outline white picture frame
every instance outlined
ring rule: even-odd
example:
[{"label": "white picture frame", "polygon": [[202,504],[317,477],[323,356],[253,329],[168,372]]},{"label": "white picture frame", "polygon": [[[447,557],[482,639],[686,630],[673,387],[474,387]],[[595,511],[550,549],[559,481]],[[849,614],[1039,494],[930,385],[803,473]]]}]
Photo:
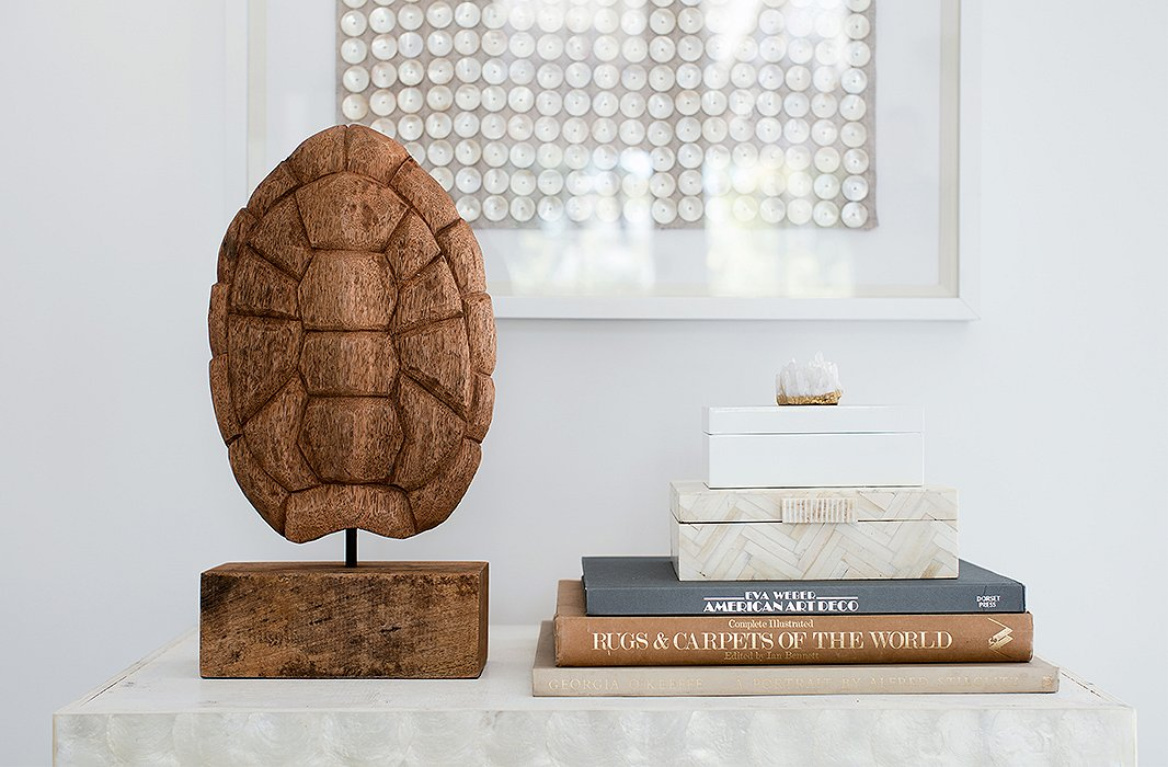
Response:
[{"label": "white picture frame", "polygon": [[[912,256],[933,279],[905,284],[846,284],[799,293],[752,295],[714,294],[709,290],[645,292],[590,290],[586,293],[531,294],[515,291],[498,278],[490,256],[500,235],[494,230],[479,233],[487,257],[489,286],[498,318],[703,320],[718,319],[861,320],[972,320],[977,315],[978,145],[976,138],[978,36],[980,32],[976,2],[941,0],[937,38],[940,86],[937,125],[937,245]],[[275,29],[267,0],[250,0],[243,5],[226,0],[228,19],[227,71],[229,84],[228,124],[247,123],[246,160],[242,163],[237,153],[229,157],[228,179],[234,189],[229,196],[242,202],[272,166],[295,146],[295,141],[335,121],[333,33],[326,26],[318,41],[315,30],[332,17],[334,3],[286,2],[271,6],[281,13],[279,29]],[[273,34],[284,35],[298,23],[313,30],[311,46],[297,40],[298,61],[305,61],[301,73],[283,73],[304,80],[313,116],[285,119],[291,110],[271,102]],[[885,42],[877,50],[878,59],[902,55]],[[287,17],[303,5],[306,19]],[[882,166],[880,172],[886,176],[896,171]],[[937,0],[898,0],[932,4]],[[695,236],[673,231],[669,236]],[[878,64],[880,73],[889,68]]]}]

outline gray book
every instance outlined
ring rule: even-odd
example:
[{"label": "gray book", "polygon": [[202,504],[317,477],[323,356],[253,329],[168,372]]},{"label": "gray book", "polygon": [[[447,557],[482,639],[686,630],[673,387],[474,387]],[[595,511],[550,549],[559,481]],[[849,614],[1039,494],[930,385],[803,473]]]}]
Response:
[{"label": "gray book", "polygon": [[959,562],[959,577],[952,579],[795,581],[679,581],[669,557],[583,557],[583,579],[588,616],[780,615],[988,613],[1025,613],[1025,585],[965,561]]},{"label": "gray book", "polygon": [[556,667],[554,663],[554,630],[550,621],[544,621],[541,628],[533,666],[532,691],[534,697],[640,697],[737,696],[980,693],[1047,693],[1058,691],[1059,669],[1038,657],[1023,663],[864,665]]}]

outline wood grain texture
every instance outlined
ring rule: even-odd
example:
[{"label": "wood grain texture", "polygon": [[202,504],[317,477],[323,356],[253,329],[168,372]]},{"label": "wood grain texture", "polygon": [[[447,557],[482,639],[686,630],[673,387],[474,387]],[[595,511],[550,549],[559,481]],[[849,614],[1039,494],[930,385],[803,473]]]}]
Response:
[{"label": "wood grain texture", "polygon": [[419,331],[399,336],[398,349],[403,369],[416,381],[448,405],[461,416],[465,415],[469,403],[471,378],[470,354],[465,325],[460,317],[424,327]]},{"label": "wood grain texture", "polygon": [[294,543],[313,540],[332,531],[332,525],[340,523],[347,528],[360,528],[386,537],[403,538],[413,535],[416,531],[408,500],[402,490],[392,486],[365,484],[325,484],[290,495],[286,509],[285,536]]},{"label": "wood grain texture", "polygon": [[[445,260],[437,258],[411,278],[400,286],[398,297],[399,304],[394,319],[394,331],[399,332],[462,315],[462,302],[460,293],[449,266]],[[492,314],[492,333],[493,337],[493,318]]]},{"label": "wood grain texture", "polygon": [[300,299],[303,323],[306,329],[359,331],[366,330],[388,330],[394,314],[396,293],[383,256],[376,252],[319,252],[300,284]]},{"label": "wood grain texture", "polygon": [[324,176],[337,173],[344,169],[346,161],[345,157],[346,129],[342,126],[335,126],[317,134],[297,147],[286,161],[288,166],[301,183],[306,184]]},{"label": "wood grain texture", "polygon": [[228,367],[228,356],[224,353],[212,358],[209,365],[209,375],[211,386],[213,405],[221,435],[224,440],[228,444],[243,431],[231,400]]},{"label": "wood grain texture", "polygon": [[425,389],[408,378],[402,378],[398,397],[403,413],[404,445],[395,463],[394,484],[409,490],[417,489],[427,482],[451,459],[461,443],[466,427],[460,416]]},{"label": "wood grain texture", "polygon": [[235,261],[238,255],[239,244],[249,237],[252,229],[256,223],[255,217],[246,209],[241,209],[232,220],[221,243],[217,265],[217,279],[221,282],[229,282],[233,273]]},{"label": "wood grain texture", "polygon": [[341,173],[324,177],[296,191],[296,199],[309,241],[315,249],[382,251],[388,244],[389,238],[406,208],[402,200],[392,191],[359,174]]},{"label": "wood grain texture", "polygon": [[476,371],[475,378],[475,388],[468,423],[468,436],[477,441],[481,442],[487,433],[491,424],[495,394],[493,381],[491,376]]},{"label": "wood grain texture", "polygon": [[464,303],[464,310],[468,327],[468,337],[470,341],[471,364],[475,371],[488,375],[493,372],[496,364],[496,336],[492,302],[490,296],[484,293],[480,293],[469,298]]},{"label": "wood grain texture", "polygon": [[319,481],[298,446],[298,422],[308,403],[308,396],[300,379],[294,376],[243,428],[250,450],[265,471],[284,488],[290,491],[300,490],[317,485]]},{"label": "wood grain texture", "polygon": [[285,525],[285,506],[289,496],[288,491],[269,475],[260,464],[248,446],[244,437],[239,437],[229,445],[229,459],[232,470],[244,494],[257,510],[265,521],[274,529],[283,532]]},{"label": "wood grain texture", "polygon": [[231,447],[232,467],[247,496],[276,531],[299,543],[351,526],[393,537],[407,537],[444,521],[463,496],[479,464],[481,444],[490,426],[494,402],[495,326],[479,248],[470,227],[460,220],[448,195],[391,139],[361,126],[339,126],[309,138],[265,179],[229,226],[220,249],[218,283],[213,287],[208,319],[213,359],[211,370],[212,399],[223,438]]},{"label": "wood grain texture", "polygon": [[238,258],[231,285],[230,308],[233,313],[289,319],[298,317],[297,282],[260,257],[250,248],[245,247]]},{"label": "wood grain texture", "polygon": [[408,158],[401,165],[392,182],[391,187],[404,197],[425,222],[432,232],[437,233],[461,220],[451,198],[412,158]]},{"label": "wood grain texture", "polygon": [[389,398],[371,397],[314,397],[309,401],[304,413],[303,427],[300,434],[300,448],[309,459],[319,475],[324,481],[360,483],[388,481],[403,438],[396,410]]},{"label": "wood grain texture", "polygon": [[394,678],[472,678],[480,676],[487,658],[488,596],[488,567],[486,562],[371,563],[348,569],[333,563],[265,563],[225,564],[202,574],[200,637],[200,672],[203,677],[317,678],[373,677]]},{"label": "wood grain texture", "polygon": [[426,265],[443,253],[430,229],[417,213],[411,211],[405,215],[392,235],[386,253],[396,279],[401,282],[411,279]]},{"label": "wood grain texture", "polygon": [[228,303],[227,286],[223,284],[212,285],[208,315],[209,337],[212,357],[226,353],[228,333],[227,329]]},{"label": "wood grain texture", "polygon": [[257,217],[265,216],[269,211],[272,205],[298,186],[300,182],[288,162],[280,163],[254,190],[247,204],[247,210]]},{"label": "wood grain texture", "polygon": [[374,131],[347,130],[346,135],[346,167],[348,171],[368,176],[383,186],[388,186],[401,165],[410,156],[404,147],[382,134]]},{"label": "wood grain texture", "polygon": [[299,322],[233,314],[229,316],[228,359],[228,373],[232,400],[241,423],[248,420],[295,374],[299,356],[302,330]]},{"label": "wood grain texture", "polygon": [[467,490],[481,460],[481,449],[478,443],[470,439],[462,441],[460,449],[453,460],[435,479],[409,494],[409,498],[417,527],[419,532],[436,526],[445,520]]},{"label": "wood grain texture", "polygon": [[469,224],[461,220],[436,235],[438,243],[449,259],[456,279],[461,291],[468,294],[480,293],[486,291],[486,280],[482,253]]},{"label": "wood grain texture", "polygon": [[254,228],[247,240],[251,247],[275,266],[297,279],[301,278],[314,255],[305,231],[295,199],[290,196],[274,205],[272,209]]},{"label": "wood grain texture", "polygon": [[315,395],[390,395],[397,377],[397,359],[391,334],[383,332],[308,332],[305,336],[300,365],[308,392]]}]

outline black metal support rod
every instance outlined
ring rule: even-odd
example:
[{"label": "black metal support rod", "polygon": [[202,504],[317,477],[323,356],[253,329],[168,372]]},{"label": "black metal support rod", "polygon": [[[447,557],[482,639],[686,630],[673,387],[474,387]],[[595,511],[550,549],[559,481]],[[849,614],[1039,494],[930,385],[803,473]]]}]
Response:
[{"label": "black metal support rod", "polygon": [[346,550],[345,566],[352,568],[357,566],[357,528],[348,528],[345,530]]}]

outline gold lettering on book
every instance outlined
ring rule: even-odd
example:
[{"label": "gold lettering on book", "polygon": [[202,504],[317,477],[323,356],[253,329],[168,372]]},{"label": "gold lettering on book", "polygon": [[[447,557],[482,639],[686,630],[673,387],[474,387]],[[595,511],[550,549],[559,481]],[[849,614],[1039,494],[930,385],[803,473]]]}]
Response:
[{"label": "gold lettering on book", "polygon": [[813,636],[816,648],[822,650],[849,650],[862,649],[864,645],[863,633],[855,631],[834,631],[822,632],[814,632]]},{"label": "gold lettering on book", "polygon": [[724,661],[749,661],[766,660],[770,653],[754,652],[729,651],[724,653],[723,658]]},{"label": "gold lettering on book", "polygon": [[644,632],[591,632],[592,638],[592,650],[600,652],[611,652],[621,650],[625,651],[639,649],[647,649],[649,645],[648,635]]},{"label": "gold lettering on book", "polygon": [[821,653],[815,652],[807,652],[789,651],[781,654],[781,659],[788,662],[817,662],[821,660]]},{"label": "gold lettering on book", "polygon": [[774,618],[772,619],[730,619],[727,623],[728,627],[734,629],[776,629],[805,628],[809,629],[814,627],[814,619],[782,619]]},{"label": "gold lettering on book", "polygon": [[659,635],[660,649],[692,650],[725,652],[730,651],[751,651],[768,650],[775,647],[776,642],[791,641],[784,637],[785,632],[773,636],[769,633],[757,632],[679,632],[669,637],[663,634]]},{"label": "gold lettering on book", "polygon": [[[592,652],[609,653],[652,650],[656,651],[709,652],[721,653],[725,661],[810,659],[820,653],[859,651],[871,649],[891,651],[943,651],[953,646],[952,633],[942,630],[801,631],[803,630],[771,630],[650,632],[641,631],[619,632],[590,631]],[[999,646],[1011,641],[1010,630],[1005,628],[990,640],[991,646]],[[732,621],[729,625],[768,623],[772,621]],[[773,621],[777,623],[796,623],[789,621]]]},{"label": "gold lettering on book", "polygon": [[932,650],[940,650],[947,649],[952,646],[953,640],[952,635],[946,631],[868,631],[868,635],[874,647],[881,649],[902,650],[909,649]]}]

